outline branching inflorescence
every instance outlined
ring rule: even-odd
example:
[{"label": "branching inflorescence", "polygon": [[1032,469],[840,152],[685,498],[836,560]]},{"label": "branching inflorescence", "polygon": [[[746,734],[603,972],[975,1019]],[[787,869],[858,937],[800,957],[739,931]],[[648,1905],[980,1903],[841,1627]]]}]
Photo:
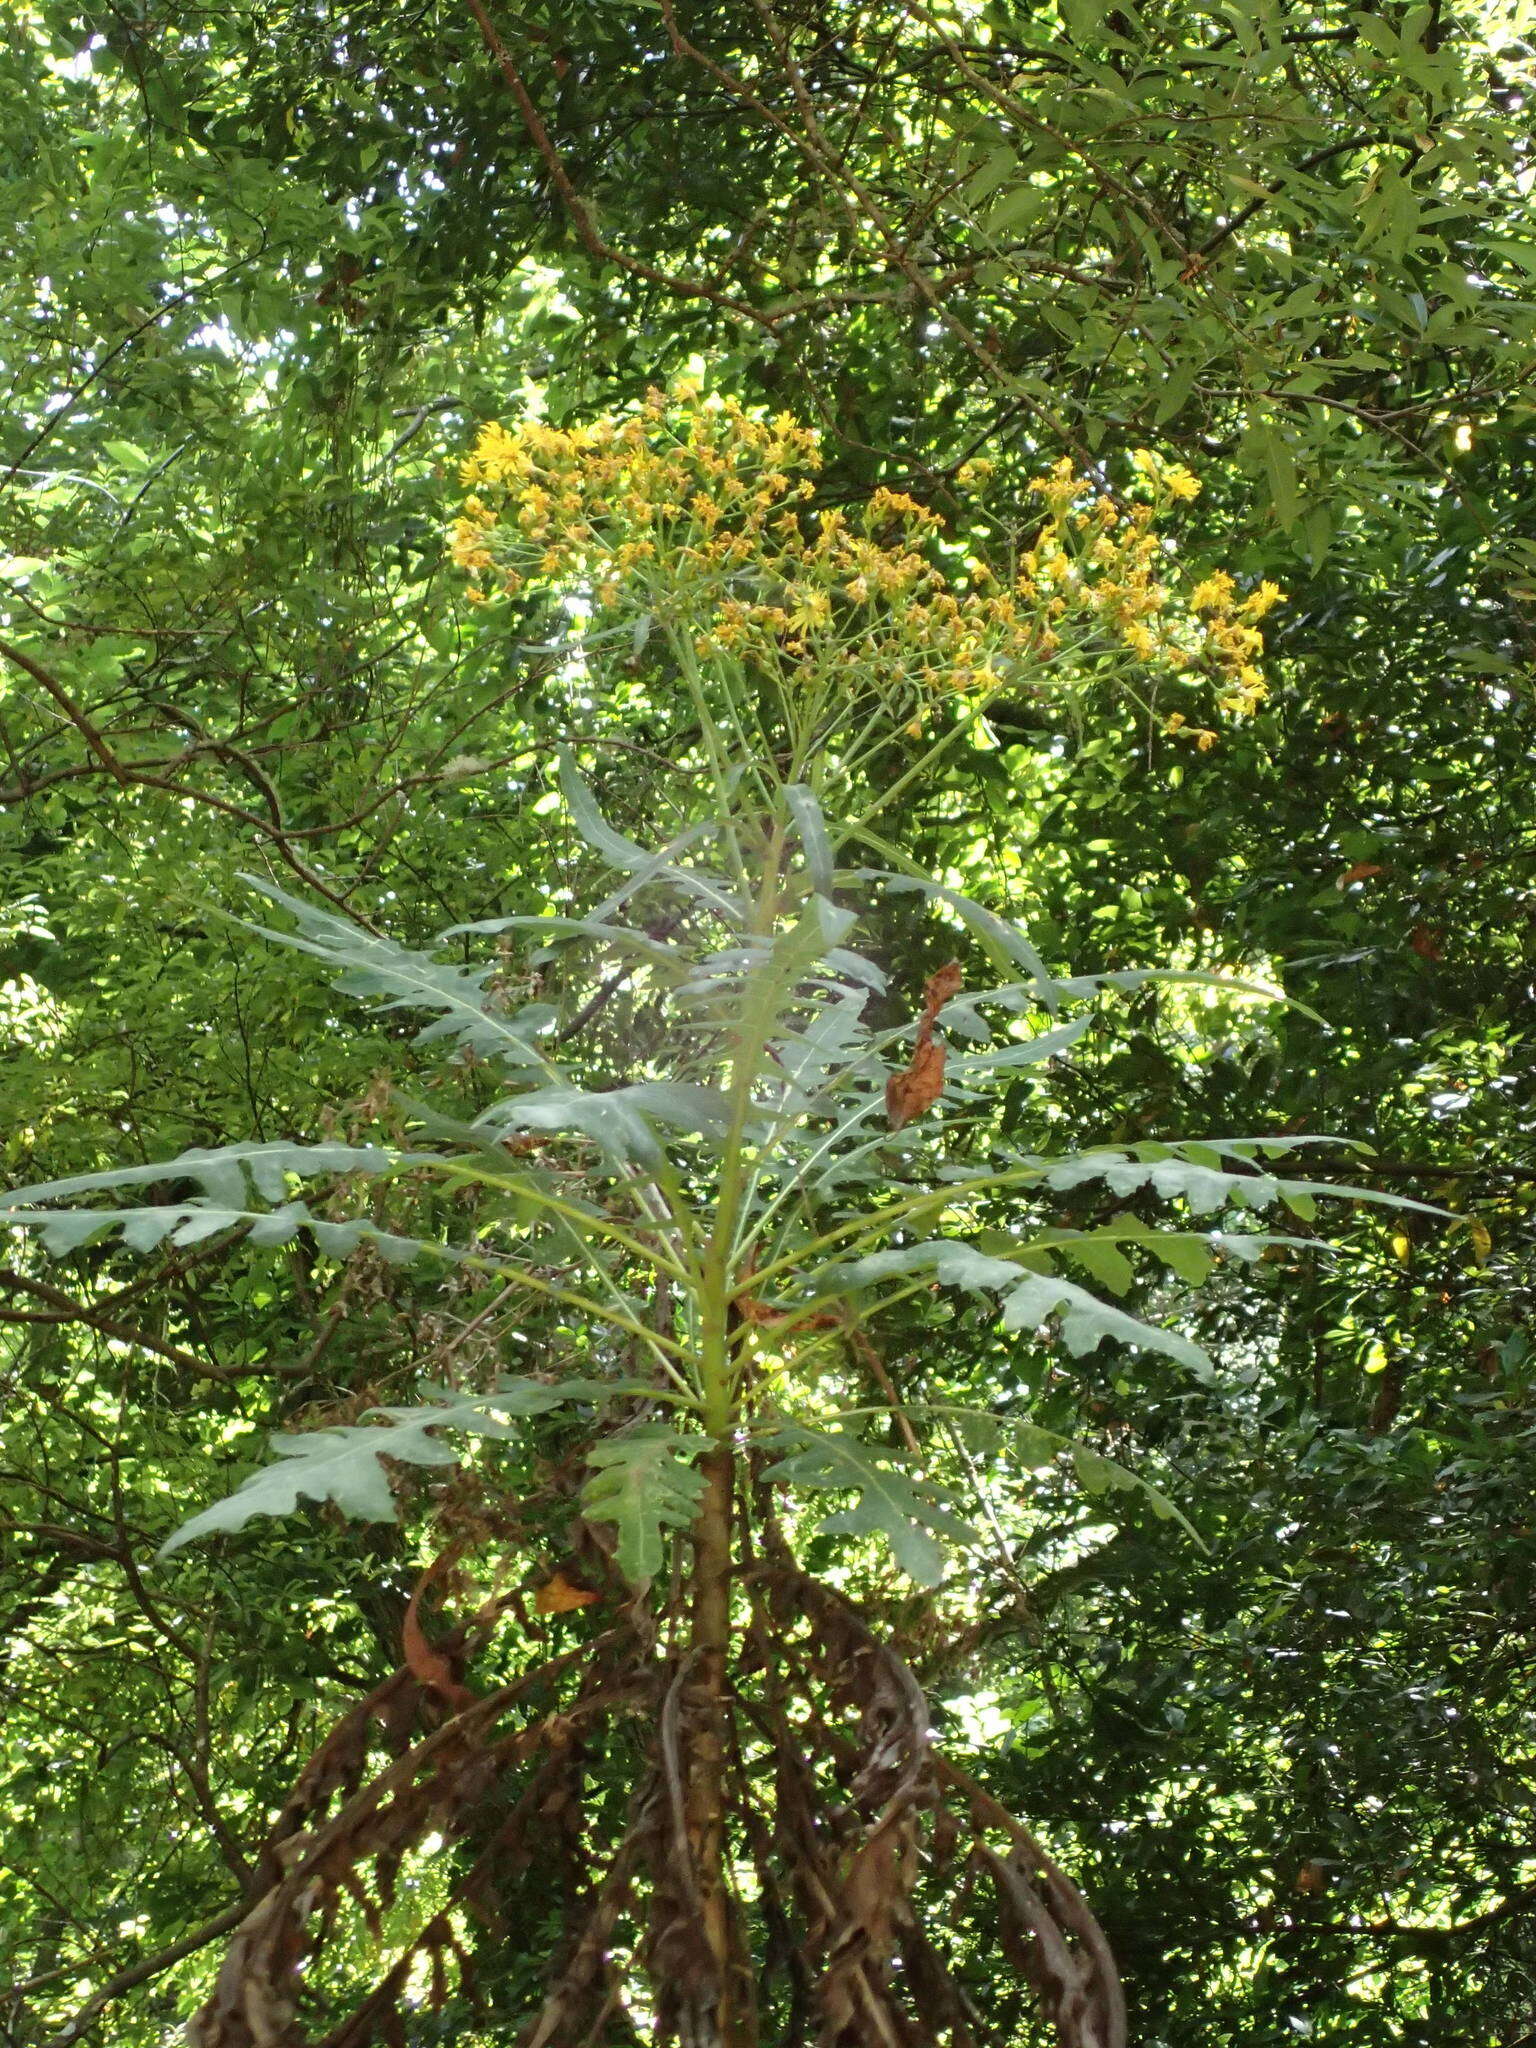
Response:
[{"label": "branching inflorescence", "polygon": [[[937,511],[882,485],[851,511],[819,497],[820,437],[787,414],[759,420],[733,398],[709,399],[686,381],[628,418],[555,428],[536,421],[483,427],[460,475],[471,491],[453,527],[452,556],[470,575],[471,599],[538,589],[583,596],[598,623],[641,620],[681,640],[680,657],[706,666],[726,690],[767,679],[778,688],[787,724],[825,740],[858,734],[858,751],[884,732],[917,734],[944,705],[976,714],[1002,692],[1064,696],[1087,680],[1115,679],[1144,702],[1166,684],[1181,694],[1163,713],[1164,728],[1212,745],[1213,728],[1190,721],[1211,697],[1228,716],[1250,716],[1265,698],[1260,621],[1282,597],[1267,581],[1245,597],[1222,571],[1184,586],[1160,527],[1167,513],[1200,490],[1191,471],[1138,450],[1128,495],[1118,496],[1062,460],[1030,485],[1042,518],[1003,561],[952,536]],[[957,473],[961,492],[984,486],[991,465],[978,458]]]}]

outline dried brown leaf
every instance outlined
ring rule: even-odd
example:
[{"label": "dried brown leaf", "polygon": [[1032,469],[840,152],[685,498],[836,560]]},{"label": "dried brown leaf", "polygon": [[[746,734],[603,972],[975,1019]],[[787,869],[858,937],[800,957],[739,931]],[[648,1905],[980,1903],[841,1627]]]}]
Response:
[{"label": "dried brown leaf", "polygon": [[945,1067],[945,1046],[933,1033],[938,1012],[962,987],[962,971],[958,962],[951,960],[933,974],[927,982],[911,1060],[905,1070],[888,1077],[885,1094],[887,1115],[893,1129],[898,1129],[933,1106],[942,1093]]},{"label": "dried brown leaf", "polygon": [[571,1612],[595,1603],[601,1596],[597,1593],[573,1583],[558,1570],[536,1592],[534,1600],[535,1611],[545,1615],[557,1615]]},{"label": "dried brown leaf", "polygon": [[940,1008],[957,994],[963,986],[963,974],[959,961],[951,960],[935,972],[925,985],[924,1020],[930,1023],[935,1019]]},{"label": "dried brown leaf", "polygon": [[420,1623],[418,1611],[422,1596],[428,1586],[450,1561],[452,1552],[443,1555],[427,1569],[412,1592],[402,1624],[402,1647],[406,1666],[421,1683],[439,1696],[453,1714],[473,1704],[475,1695],[459,1682],[447,1658],[428,1641]]},{"label": "dried brown leaf", "polygon": [[887,1078],[885,1094],[887,1115],[893,1129],[899,1129],[915,1117],[926,1112],[942,1095],[945,1064],[945,1046],[930,1039],[916,1045],[908,1068]]}]

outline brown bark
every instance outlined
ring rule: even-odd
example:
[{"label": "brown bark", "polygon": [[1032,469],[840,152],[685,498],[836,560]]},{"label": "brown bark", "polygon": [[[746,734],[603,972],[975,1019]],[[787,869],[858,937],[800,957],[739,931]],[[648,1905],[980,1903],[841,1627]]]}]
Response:
[{"label": "brown bark", "polygon": [[755,2038],[751,1992],[752,1978],[726,1872],[727,1679],[731,1628],[732,1518],[735,1458],[729,1446],[721,1445],[700,1462],[707,1486],[692,1534],[694,1562],[685,1815],[702,1935],[709,1951],[714,2011],[696,2015],[697,2048],[750,2048]]}]

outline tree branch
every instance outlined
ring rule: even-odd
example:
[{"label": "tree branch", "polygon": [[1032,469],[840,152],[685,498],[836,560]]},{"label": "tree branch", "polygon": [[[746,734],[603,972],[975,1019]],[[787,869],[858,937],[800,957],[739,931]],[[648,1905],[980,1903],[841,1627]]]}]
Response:
[{"label": "tree branch", "polygon": [[88,1304],[79,1303],[61,1291],[9,1269],[0,1269],[0,1287],[17,1290],[48,1305],[36,1311],[0,1305],[0,1323],[60,1325],[79,1322],[100,1334],[170,1361],[204,1378],[226,1383],[254,1376],[285,1376],[292,1368],[273,1367],[227,1368],[206,1362],[190,1352],[100,1314]]},{"label": "tree branch", "polygon": [[109,2006],[125,1992],[158,1975],[238,1926],[248,1909],[243,1900],[172,1945],[124,1969],[102,1986],[76,2013],[42,2043],[40,2048],[72,2048],[84,2033],[95,2026]]},{"label": "tree branch", "polygon": [[60,708],[85,739],[92,751],[123,788],[128,787],[128,778],[125,770],[83,708],[76,704],[64,685],[30,655],[6,641],[0,639],[0,654],[27,673]]},{"label": "tree branch", "polygon": [[773,334],[777,331],[778,318],[705,283],[678,277],[621,252],[602,239],[551,138],[521,76],[501,40],[481,0],[465,0],[488,50],[500,69],[518,107],[529,134],[570,217],[580,243],[595,260],[615,265],[630,274],[658,284],[678,296],[702,299]]}]

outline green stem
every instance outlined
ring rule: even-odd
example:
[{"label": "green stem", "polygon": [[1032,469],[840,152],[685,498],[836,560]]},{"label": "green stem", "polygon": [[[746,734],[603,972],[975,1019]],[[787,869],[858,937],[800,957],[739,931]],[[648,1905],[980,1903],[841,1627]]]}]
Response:
[{"label": "green stem", "polygon": [[[506,1177],[460,1161],[444,1159],[426,1161],[431,1169],[449,1179],[501,1190],[538,1204],[566,1222],[579,1237],[585,1238],[589,1232],[605,1237],[646,1264],[684,1284],[689,1277],[682,1266],[655,1245],[649,1245],[603,1215],[553,1197],[521,1177]],[[418,1158],[411,1161],[412,1170],[419,1170],[424,1161]]]},{"label": "green stem", "polygon": [[[728,1089],[729,1115],[713,1222],[703,1256],[701,1276],[701,1361],[706,1427],[718,1436],[729,1430],[734,1418],[735,1393],[728,1324],[732,1294],[732,1267],[742,1206],[749,1182],[743,1144],[753,1108],[753,1093],[777,1010],[778,972],[770,955],[748,975],[732,1051]],[[782,819],[774,822],[748,938],[770,943],[778,910],[785,831]]]}]

